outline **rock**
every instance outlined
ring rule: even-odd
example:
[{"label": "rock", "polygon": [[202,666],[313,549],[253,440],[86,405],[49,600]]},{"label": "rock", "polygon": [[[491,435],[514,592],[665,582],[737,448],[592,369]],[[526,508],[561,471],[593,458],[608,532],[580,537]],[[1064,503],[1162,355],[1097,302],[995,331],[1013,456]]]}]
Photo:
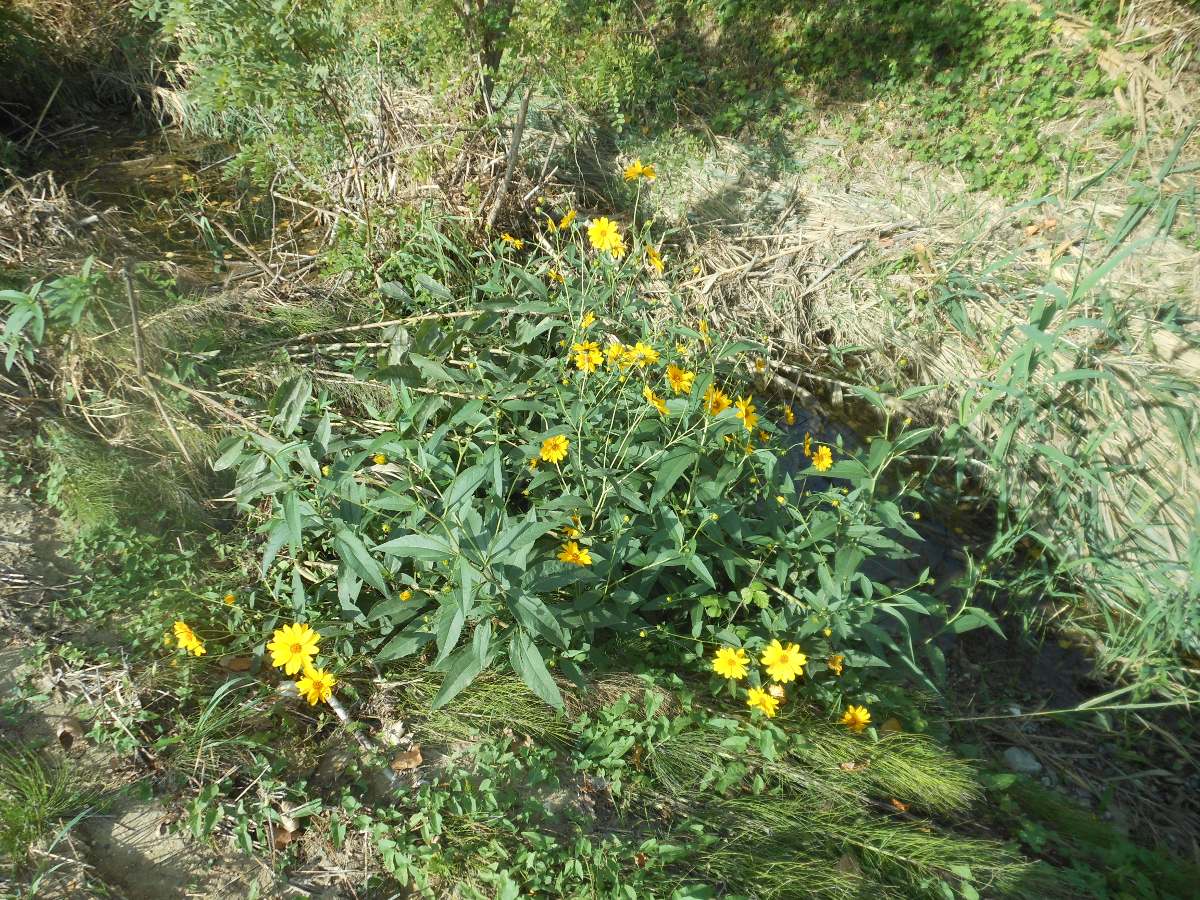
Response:
[{"label": "rock", "polygon": [[1005,763],[1009,769],[1020,774],[1035,775],[1041,771],[1043,766],[1032,753],[1022,748],[1016,747],[1011,747],[1004,751],[1003,756]]}]

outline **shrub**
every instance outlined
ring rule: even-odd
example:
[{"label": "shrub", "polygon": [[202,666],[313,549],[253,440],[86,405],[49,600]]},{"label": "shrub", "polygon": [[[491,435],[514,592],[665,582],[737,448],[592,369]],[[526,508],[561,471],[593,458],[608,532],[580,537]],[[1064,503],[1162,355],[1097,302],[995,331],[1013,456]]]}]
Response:
[{"label": "shrub", "polygon": [[888,471],[926,432],[876,439],[864,458],[793,437],[786,424],[792,413],[768,392],[767,364],[752,343],[729,340],[688,315],[679,299],[644,281],[661,261],[648,251],[625,253],[622,234],[592,225],[589,240],[611,247],[618,256],[585,248],[578,225],[554,230],[538,249],[506,234],[467,276],[467,302],[425,274],[381,287],[400,307],[377,359],[360,350],[354,373],[386,384],[392,402],[372,410],[370,427],[346,420],[304,371],[285,381],[274,399],[268,428],[226,440],[216,467],[237,469],[236,497],[243,509],[264,509],[262,572],[274,574],[275,609],[265,626],[293,617],[318,623],[343,659],[366,649],[379,664],[426,650],[445,677],[432,705],[445,704],[502,653],[538,696],[557,706],[562,701],[550,667],[580,680],[580,663],[602,659],[602,635],[658,628],[702,645],[756,648],[777,635],[800,643],[813,659],[808,671],[834,678],[824,658],[836,646],[850,669],[912,659],[910,625],[936,606],[917,584],[896,590],[879,585],[860,569],[867,556],[905,556],[896,536],[914,537],[888,487]]}]

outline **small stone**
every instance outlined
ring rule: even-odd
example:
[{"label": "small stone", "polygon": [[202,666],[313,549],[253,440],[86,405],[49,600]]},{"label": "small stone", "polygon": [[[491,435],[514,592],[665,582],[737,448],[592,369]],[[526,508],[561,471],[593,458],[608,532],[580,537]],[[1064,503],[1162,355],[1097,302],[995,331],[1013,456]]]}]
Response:
[{"label": "small stone", "polygon": [[1003,753],[1003,758],[1009,769],[1015,772],[1028,775],[1035,775],[1043,769],[1042,765],[1033,754],[1023,748],[1015,747],[1010,747]]}]

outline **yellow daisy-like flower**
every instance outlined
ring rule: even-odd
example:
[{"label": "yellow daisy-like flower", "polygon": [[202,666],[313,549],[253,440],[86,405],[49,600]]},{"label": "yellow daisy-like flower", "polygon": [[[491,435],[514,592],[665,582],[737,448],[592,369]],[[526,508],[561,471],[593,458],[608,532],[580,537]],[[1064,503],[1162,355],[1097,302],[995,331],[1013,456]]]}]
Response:
[{"label": "yellow daisy-like flower", "polygon": [[842,676],[844,665],[844,654],[833,654],[828,657],[827,664],[828,668],[838,676]]},{"label": "yellow daisy-like flower", "polygon": [[668,416],[669,412],[664,399],[660,397],[647,385],[643,389],[643,395],[647,402],[657,410],[661,415]]},{"label": "yellow daisy-like flower", "polygon": [[676,342],[675,347],[675,352],[685,359],[691,354],[691,347],[685,342]]},{"label": "yellow daisy-like flower", "polygon": [[764,430],[760,429],[758,432],[758,437],[761,443],[765,444],[770,441],[770,437],[769,433]]},{"label": "yellow daisy-like flower", "polygon": [[544,461],[557,464],[562,461],[566,457],[569,447],[569,441],[564,435],[555,435],[544,440],[540,450],[540,458]]},{"label": "yellow daisy-like flower", "polygon": [[766,690],[755,688],[749,688],[747,695],[747,706],[753,709],[758,709],[769,718],[773,718],[777,713],[779,699],[773,696]]},{"label": "yellow daisy-like flower", "polygon": [[606,347],[604,351],[607,363],[611,366],[620,366],[625,358],[626,348],[620,341],[612,340]]},{"label": "yellow daisy-like flower", "polygon": [[333,688],[337,682],[333,675],[321,669],[310,667],[305,668],[303,677],[297,682],[297,688],[301,695],[313,706],[321,702],[327,702],[332,696]]},{"label": "yellow daisy-like flower", "polygon": [[524,245],[524,240],[516,238],[507,233],[501,233],[501,239],[502,241],[517,250],[521,250]]},{"label": "yellow daisy-like flower", "polygon": [[546,215],[546,228],[549,233],[554,233],[559,229],[555,221],[552,216]]},{"label": "yellow daisy-like flower", "polygon": [[730,398],[714,386],[709,385],[703,398],[706,410],[709,415],[715,416],[719,414],[730,407],[731,403]]},{"label": "yellow daisy-like flower", "polygon": [[606,217],[601,217],[592,221],[588,226],[588,238],[594,249],[600,252],[606,252],[618,259],[622,258],[626,251],[625,243],[616,223]]},{"label": "yellow daisy-like flower", "polygon": [[812,441],[811,434],[806,432],[804,439],[803,450],[804,457],[812,457]]},{"label": "yellow daisy-like flower", "polygon": [[646,245],[645,248],[647,263],[657,274],[662,275],[665,268],[663,260],[658,251],[652,245]]},{"label": "yellow daisy-like flower", "polygon": [[325,477],[329,477],[332,471],[330,466],[328,464],[321,466],[321,474]]},{"label": "yellow daisy-like flower", "polygon": [[576,540],[580,538],[582,533],[577,527],[568,526],[563,529],[565,536],[569,539]]},{"label": "yellow daisy-like flower", "polygon": [[623,174],[626,181],[634,181],[640,178],[644,178],[649,181],[654,181],[656,174],[653,165],[643,165],[639,159],[636,159],[626,167]]},{"label": "yellow daisy-like flower", "polygon": [[411,600],[413,596],[413,593],[411,589],[405,589],[400,592],[398,596],[401,602],[407,602]]},{"label": "yellow daisy-like flower", "polygon": [[775,499],[779,505],[786,505],[787,501],[783,495],[777,495]]},{"label": "yellow daisy-like flower", "polygon": [[549,269],[546,274],[549,281],[560,284],[564,284],[565,280],[562,274],[555,269]]},{"label": "yellow daisy-like flower", "polygon": [[529,466],[530,470],[536,471],[538,467],[539,461],[539,457],[534,457],[529,460]]},{"label": "yellow daisy-like flower", "polygon": [[581,548],[576,541],[568,541],[563,546],[557,556],[558,559],[563,562],[580,566],[589,566],[593,563],[589,551],[585,548]]},{"label": "yellow daisy-like flower", "polygon": [[706,346],[710,344],[711,340],[708,323],[702,319],[698,325],[698,331],[703,342]]},{"label": "yellow daisy-like flower", "polygon": [[223,598],[223,602],[227,605],[233,605],[236,601],[236,596],[232,593],[227,593]]},{"label": "yellow daisy-like flower", "polygon": [[560,220],[557,226],[559,230],[564,230],[570,226],[574,221],[577,215],[575,210],[571,208]]},{"label": "yellow daisy-like flower", "polygon": [[737,648],[723,647],[718,650],[712,663],[712,670],[726,679],[740,680],[745,678],[748,670],[749,658],[743,648]]},{"label": "yellow daisy-like flower", "polygon": [[684,370],[673,364],[669,364],[666,370],[666,379],[673,393],[677,395],[689,393],[692,388],[695,377],[695,373]]},{"label": "yellow daisy-like flower", "polygon": [[828,446],[821,445],[815,452],[812,457],[812,465],[817,471],[822,472],[829,470],[833,463],[832,454]]},{"label": "yellow daisy-like flower", "polygon": [[196,635],[189,625],[182,621],[175,621],[173,627],[174,634],[176,642],[180,648],[198,657],[204,655],[206,651],[203,641]]},{"label": "yellow daisy-like flower", "polygon": [[593,312],[587,311],[581,319],[580,327],[585,330],[590,328],[596,321],[596,318]]},{"label": "yellow daisy-like flower", "polygon": [[267,650],[272,654],[272,666],[283,668],[286,674],[293,675],[311,666],[312,661],[319,651],[320,635],[307,624],[301,623],[287,625],[274,631],[272,640],[267,645]]},{"label": "yellow daisy-like flower", "polygon": [[871,720],[871,714],[865,706],[861,706],[849,705],[842,716],[841,723],[850,728],[853,732],[858,733],[864,730]]},{"label": "yellow daisy-like flower", "polygon": [[795,413],[790,405],[784,405],[783,410],[785,423],[789,426],[793,426],[795,423]]},{"label": "yellow daisy-like flower", "polygon": [[737,408],[736,417],[743,421],[743,425],[748,432],[753,432],[758,421],[758,417],[751,396],[747,395],[746,397],[738,399],[734,405]]},{"label": "yellow daisy-like flower", "polygon": [[381,465],[386,464],[388,460],[387,456],[384,453],[380,452],[373,455],[372,459],[375,465]]},{"label": "yellow daisy-like flower", "polygon": [[641,341],[637,341],[633,346],[626,349],[623,362],[627,365],[642,368],[655,363],[659,360],[659,354],[657,350]]},{"label": "yellow daisy-like flower", "polygon": [[783,646],[778,639],[774,639],[763,651],[760,661],[771,678],[778,682],[785,683],[795,680],[798,675],[802,675],[807,658],[797,645],[790,643]]},{"label": "yellow daisy-like flower", "polygon": [[575,355],[575,363],[577,368],[586,373],[594,372],[602,363],[604,358],[596,342],[590,341],[573,344],[572,351]]}]

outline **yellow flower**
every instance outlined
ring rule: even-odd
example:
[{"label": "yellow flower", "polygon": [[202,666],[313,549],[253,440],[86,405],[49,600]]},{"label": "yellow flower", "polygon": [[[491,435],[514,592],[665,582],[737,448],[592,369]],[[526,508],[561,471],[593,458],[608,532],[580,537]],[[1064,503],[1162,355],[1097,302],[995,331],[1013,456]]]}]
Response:
[{"label": "yellow flower", "polygon": [[331,468],[328,464],[321,466],[321,474],[325,477],[329,477],[331,473]]},{"label": "yellow flower", "polygon": [[702,340],[706,347],[711,341],[707,321],[701,320],[698,325],[698,330]]},{"label": "yellow flower", "polygon": [[865,706],[859,706],[849,705],[844,713],[841,722],[856,733],[863,731],[866,726],[871,722],[871,714]]},{"label": "yellow flower", "polygon": [[783,495],[777,495],[775,499],[779,505],[786,505],[787,501]]},{"label": "yellow flower", "polygon": [[587,311],[581,319],[580,327],[585,330],[591,327],[595,323],[596,318],[593,312]]},{"label": "yellow flower", "polygon": [[812,457],[812,441],[811,434],[806,432],[803,447],[803,453],[805,457]]},{"label": "yellow flower", "polygon": [[815,452],[812,457],[812,463],[814,468],[818,471],[823,472],[829,470],[833,463],[832,454],[828,446],[821,445]]},{"label": "yellow flower", "polygon": [[766,369],[766,361],[761,358],[756,358],[754,362],[754,368],[756,373],[761,374],[765,373]]},{"label": "yellow flower", "polygon": [[729,397],[719,390],[713,385],[709,385],[703,398],[706,410],[708,414],[714,416],[718,415],[728,408],[731,404]]},{"label": "yellow flower", "polygon": [[664,400],[656,395],[648,385],[643,388],[643,395],[647,402],[656,409],[663,416],[669,415],[668,409]]},{"label": "yellow flower", "polygon": [[236,601],[236,596],[232,593],[227,593],[223,598],[223,602],[227,605],[233,605]]},{"label": "yellow flower", "polygon": [[665,267],[661,256],[657,250],[652,246],[646,244],[645,249],[648,265],[656,271],[659,275],[663,274]]},{"label": "yellow flower", "polygon": [[576,211],[572,208],[562,217],[558,224],[559,230],[564,230],[570,226],[574,221],[576,217]]},{"label": "yellow flower", "polygon": [[173,627],[175,639],[180,648],[198,657],[204,655],[206,650],[203,643],[189,626],[184,621],[175,621]]},{"label": "yellow flower", "polygon": [[547,221],[545,226],[548,232],[553,233],[557,231],[558,229],[554,219],[548,215],[546,217]]},{"label": "yellow flower", "polygon": [[740,680],[746,677],[749,659],[744,649],[738,648],[722,647],[716,653],[712,665],[713,671],[727,679]]},{"label": "yellow flower", "polygon": [[758,434],[759,441],[765,444],[769,442],[770,436],[767,431],[759,429]]},{"label": "yellow flower", "polygon": [[388,523],[383,523],[381,526],[381,531],[384,535],[390,533],[392,526]]},{"label": "yellow flower", "polygon": [[653,165],[643,165],[639,159],[635,159],[630,165],[626,167],[623,174],[626,181],[632,181],[636,180],[640,177],[653,182],[657,176]]},{"label": "yellow flower", "polygon": [[561,284],[565,283],[565,280],[561,273],[554,269],[549,269],[546,274],[549,281]]},{"label": "yellow flower", "polygon": [[568,526],[563,529],[564,533],[568,539],[576,540],[581,537],[581,531],[575,527]]},{"label": "yellow flower", "polygon": [[658,361],[659,355],[657,350],[641,341],[637,341],[633,346],[626,349],[623,361],[626,365],[643,368]]},{"label": "yellow flower", "polygon": [[793,642],[783,646],[778,639],[774,639],[764,650],[760,660],[771,678],[782,683],[793,681],[798,675],[802,675],[808,657]]},{"label": "yellow flower", "polygon": [[606,252],[617,259],[623,258],[626,251],[624,240],[616,224],[606,217],[601,217],[592,221],[588,227],[588,237],[594,249],[600,252]]},{"label": "yellow flower", "polygon": [[336,679],[329,673],[321,669],[310,667],[305,667],[304,676],[298,681],[296,686],[300,693],[313,707],[320,702],[326,702],[331,698]]},{"label": "yellow flower", "polygon": [[676,342],[675,347],[676,353],[685,358],[690,355],[691,349],[687,343],[683,342]]},{"label": "yellow flower", "polygon": [[795,413],[790,405],[785,405],[783,408],[785,423],[789,426],[793,426],[795,423]]},{"label": "yellow flower", "polygon": [[407,602],[412,599],[413,593],[411,589],[406,589],[401,591],[399,595],[399,599],[403,602]]},{"label": "yellow flower", "polygon": [[592,560],[589,551],[585,548],[581,548],[576,541],[568,541],[563,546],[557,556],[558,559],[563,562],[580,566],[591,566]]},{"label": "yellow flower", "polygon": [[764,713],[768,718],[772,718],[776,715],[779,703],[779,699],[773,696],[766,690],[755,688],[749,688],[747,696],[747,706],[753,709],[758,709]]},{"label": "yellow flower", "polygon": [[[752,439],[748,439],[747,444],[743,447],[745,455],[749,455],[753,454],[755,448],[753,444]],[[752,477],[751,482],[753,483],[757,483],[757,479]]]},{"label": "yellow flower", "polygon": [[517,250],[521,250],[524,244],[523,240],[514,237],[507,233],[501,233],[501,239],[502,241]]},{"label": "yellow flower", "polygon": [[272,654],[272,666],[284,668],[286,674],[293,675],[310,666],[313,659],[319,651],[320,635],[307,624],[291,624],[275,630],[272,641],[267,644],[267,650]]},{"label": "yellow flower", "polygon": [[372,458],[375,465],[381,465],[385,464],[388,460],[387,456],[383,452],[379,452],[374,454]]},{"label": "yellow flower", "polygon": [[607,346],[604,351],[607,362],[610,366],[620,365],[625,358],[626,348],[620,341],[613,340]]},{"label": "yellow flower", "polygon": [[826,627],[821,631],[825,637],[830,637],[832,634],[832,628]]},{"label": "yellow flower", "polygon": [[532,457],[529,462],[529,468],[534,471],[538,468],[539,461],[538,457]]},{"label": "yellow flower", "polygon": [[542,444],[540,451],[540,458],[544,461],[557,464],[563,460],[567,454],[569,446],[569,441],[564,435],[557,435],[545,439]]},{"label": "yellow flower", "polygon": [[685,394],[691,391],[695,377],[695,373],[684,370],[673,364],[669,364],[666,370],[666,378],[669,385],[674,394]]},{"label": "yellow flower", "polygon": [[843,674],[844,658],[844,654],[833,654],[828,657],[827,664],[828,668],[833,671],[836,675],[840,676]]},{"label": "yellow flower", "polygon": [[749,432],[753,432],[759,418],[756,412],[751,396],[747,395],[746,397],[738,399],[734,405],[737,408],[736,417],[743,421],[744,428]]},{"label": "yellow flower", "polygon": [[596,342],[590,341],[573,344],[572,351],[575,355],[575,363],[577,368],[586,373],[594,372],[601,364],[604,358]]}]

